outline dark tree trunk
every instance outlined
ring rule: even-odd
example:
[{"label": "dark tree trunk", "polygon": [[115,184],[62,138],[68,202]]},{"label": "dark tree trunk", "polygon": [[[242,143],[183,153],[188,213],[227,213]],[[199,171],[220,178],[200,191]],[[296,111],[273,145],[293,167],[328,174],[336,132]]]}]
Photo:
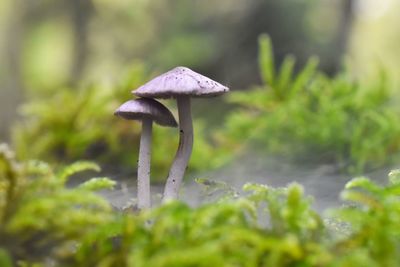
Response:
[{"label": "dark tree trunk", "polygon": [[[342,17],[338,29],[336,41],[336,48],[338,52],[342,55],[346,53],[348,47],[349,41],[351,34],[352,26],[354,19],[354,11],[353,13],[354,0],[342,0],[341,8],[342,12],[341,11]],[[340,69],[342,62],[342,57],[336,57],[336,62],[334,71],[336,72]]]},{"label": "dark tree trunk", "polygon": [[73,46],[74,46],[73,56],[73,60],[71,68],[70,79],[70,85],[76,85],[81,79],[86,67],[88,50],[88,27],[90,19],[92,12],[92,4],[91,0],[66,0],[70,6],[71,12],[72,25],[74,34]]}]

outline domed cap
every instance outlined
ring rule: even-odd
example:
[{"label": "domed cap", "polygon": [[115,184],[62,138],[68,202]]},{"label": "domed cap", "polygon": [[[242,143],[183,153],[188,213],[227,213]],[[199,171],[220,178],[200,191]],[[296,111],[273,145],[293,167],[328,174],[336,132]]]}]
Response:
[{"label": "domed cap", "polygon": [[130,120],[142,120],[147,118],[152,120],[158,124],[164,126],[173,127],[177,127],[177,123],[175,119],[169,109],[159,102],[153,99],[145,98],[138,98],[140,99],[130,100],[121,105],[114,113],[114,115],[119,116],[125,119]]},{"label": "domed cap", "polygon": [[226,87],[217,82],[210,79],[185,67],[177,67],[151,80],[131,93],[141,97],[162,98],[168,98],[181,96],[183,95],[197,97],[208,97],[220,95],[229,91],[229,88]]}]

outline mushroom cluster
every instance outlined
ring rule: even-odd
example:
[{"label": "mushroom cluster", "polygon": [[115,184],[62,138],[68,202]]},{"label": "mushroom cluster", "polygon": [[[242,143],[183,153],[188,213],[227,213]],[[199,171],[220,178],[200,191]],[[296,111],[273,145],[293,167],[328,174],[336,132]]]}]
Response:
[{"label": "mushroom cluster", "polygon": [[124,103],[115,113],[117,115],[127,119],[142,120],[142,133],[139,154],[138,179],[138,208],[146,208],[150,207],[150,164],[151,126],[153,121],[161,125],[173,127],[177,126],[175,119],[169,110],[159,102],[152,99],[155,98],[175,98],[177,102],[179,121],[179,145],[167,179],[163,195],[163,202],[172,199],[177,199],[179,194],[179,189],[181,184],[191,155],[193,144],[193,127],[191,113],[191,97],[210,97],[220,95],[229,91],[227,87],[185,67],[177,67],[151,80],[132,92],[136,96],[141,98]]},{"label": "mushroom cluster", "polygon": [[121,105],[115,112],[114,114],[128,120],[140,120],[142,123],[142,131],[140,140],[138,164],[138,180],[137,187],[138,193],[137,200],[139,209],[151,208],[150,179],[150,169],[151,149],[152,127],[153,122],[154,122],[162,126],[171,127],[177,127],[177,123],[171,112],[162,104],[154,99],[144,98],[138,98],[140,99],[130,100]]}]

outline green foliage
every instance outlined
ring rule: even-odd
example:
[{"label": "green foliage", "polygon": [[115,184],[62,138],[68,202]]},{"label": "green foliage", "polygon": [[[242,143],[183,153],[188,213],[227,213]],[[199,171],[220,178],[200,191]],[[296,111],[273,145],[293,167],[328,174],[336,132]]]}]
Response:
[{"label": "green foliage", "polygon": [[[119,120],[113,116],[114,110],[124,101],[130,98],[130,86],[126,83],[131,83],[131,86],[137,86],[144,81],[144,67],[134,67],[122,84],[113,89],[99,86],[88,86],[76,91],[70,88],[61,88],[48,93],[41,93],[30,96],[29,101],[22,106],[23,121],[16,124],[13,133],[13,137],[18,157],[23,159],[38,158],[52,162],[58,161],[69,162],[76,158],[86,158],[95,159],[113,164],[125,163],[131,160],[135,163],[135,149],[139,140],[140,124]],[[125,150],[131,149],[130,154]]]},{"label": "green foliage", "polygon": [[[400,259],[399,251],[400,245],[400,229],[398,224],[400,217],[400,187],[399,170],[389,173],[389,182],[385,185],[379,185],[364,177],[354,179],[347,183],[344,190],[341,195],[342,199],[350,204],[342,208],[331,213],[336,219],[340,219],[351,225],[350,230],[346,237],[339,241],[335,246],[335,250],[339,253],[340,257],[339,262],[346,263],[348,267],[355,261],[361,259],[357,264],[367,266],[398,266]],[[353,251],[352,255],[345,255],[349,251]]]},{"label": "green foliage", "polygon": [[3,144],[0,148],[0,260],[1,266],[7,266],[7,262],[20,260],[32,262],[43,262],[47,257],[56,259],[70,257],[74,254],[77,241],[94,231],[93,226],[102,223],[111,223],[112,216],[111,207],[106,201],[94,193],[99,189],[110,188],[114,187],[114,181],[103,179],[98,181],[91,180],[73,189],[68,188],[64,185],[70,176],[82,171],[98,169],[96,164],[85,162],[78,162],[65,168],[59,172],[54,172],[47,164],[40,162],[32,162],[20,163],[16,161],[7,146]]},{"label": "green foliage", "polygon": [[350,180],[341,195],[347,205],[330,211],[328,221],[324,221],[311,207],[312,198],[304,196],[303,189],[299,184],[293,183],[284,188],[274,188],[257,184],[246,184],[240,193],[225,184],[205,179],[198,179],[200,183],[212,190],[226,190],[226,194],[216,201],[201,204],[194,208],[176,200],[155,208],[135,213],[113,211],[104,199],[94,194],[96,190],[113,187],[113,182],[103,178],[95,178],[73,188],[65,188],[66,176],[85,169],[97,169],[96,165],[85,162],[76,163],[56,173],[44,162],[17,163],[5,145],[0,145],[0,262],[1,266],[69,266],[248,266],[397,266],[400,261],[400,233],[398,225],[400,218],[400,169],[389,173],[389,182],[385,185],[380,185],[364,177]]},{"label": "green foliage", "polygon": [[377,167],[389,162],[389,159],[400,152],[400,127],[396,120],[400,115],[399,110],[393,103],[393,94],[391,90],[390,80],[382,70],[379,77],[368,83],[355,80],[346,71],[330,78],[316,70],[318,60],[312,57],[297,74],[293,73],[295,62],[294,58],[290,56],[285,57],[278,72],[275,68],[271,44],[268,36],[262,35],[260,39],[260,71],[264,82],[263,86],[250,91],[234,92],[229,96],[228,101],[237,105],[237,110],[228,116],[224,135],[229,137],[230,143],[241,143],[245,140],[256,147],[271,152],[285,153],[289,156],[307,155],[314,154],[315,158],[347,166],[347,170],[354,172],[360,172],[369,167]]},{"label": "green foliage", "polygon": [[12,263],[10,258],[7,252],[2,249],[0,249],[0,266],[7,267],[12,267]]},{"label": "green foliage", "polygon": [[269,88],[276,99],[282,101],[290,98],[295,95],[309,83],[315,74],[318,63],[318,58],[311,58],[300,72],[295,77],[294,74],[295,59],[293,56],[289,55],[284,58],[279,71],[275,69],[273,49],[270,38],[264,34],[259,37],[259,48],[260,52],[259,59],[259,64],[261,76],[263,81]]},{"label": "green foliage", "polygon": [[[132,97],[131,90],[140,86],[149,78],[148,72],[144,66],[138,64],[131,69],[121,83],[113,88],[102,86],[90,86],[75,90],[71,88],[61,88],[47,92],[37,92],[29,97],[28,101],[21,108],[23,119],[15,125],[12,135],[18,158],[25,159],[38,158],[53,163],[68,163],[77,158],[83,158],[100,162],[108,169],[124,174],[133,172],[136,168],[141,128],[140,122],[123,120],[112,115],[115,109],[124,102]],[[153,141],[152,178],[156,180],[165,179],[178,144],[178,134],[176,129],[157,126],[154,127]],[[217,157],[213,160],[205,161],[204,158],[212,159],[213,148],[204,137],[205,128],[202,122],[195,121],[195,130],[196,140],[190,165],[192,171],[214,166],[220,161]]]},{"label": "green foliage", "polygon": [[[348,183],[342,194],[344,200],[352,202],[350,205],[331,212],[332,220],[337,222],[335,230],[332,223],[324,223],[321,218],[311,207],[312,199],[304,197],[302,187],[294,183],[285,188],[271,188],[263,185],[247,184],[240,196],[236,194],[225,197],[216,202],[202,204],[196,208],[192,208],[180,202],[172,202],[152,210],[134,215],[119,216],[111,226],[98,227],[98,232],[80,245],[74,262],[75,266],[238,266],[398,266],[400,242],[398,222],[400,214],[399,183],[400,171],[395,171],[390,174],[389,185],[381,186],[365,178],[357,178]],[[198,181],[207,186],[226,187],[220,183],[202,179]],[[106,234],[103,229],[114,229]],[[339,237],[332,236],[339,233]]]},{"label": "green foliage", "polygon": [[[299,185],[291,185],[287,190],[281,189],[277,190],[258,185],[247,185],[246,189],[248,193],[239,198],[225,198],[215,203],[202,204],[199,208],[191,208],[182,202],[172,202],[150,211],[133,216],[129,215],[119,220],[116,228],[119,233],[117,241],[114,235],[108,235],[99,234],[94,238],[83,244],[80,248],[77,266],[291,266],[297,264],[305,264],[310,261],[320,264],[325,262],[325,251],[321,250],[317,245],[321,238],[324,231],[321,220],[317,214],[309,209],[309,199],[302,200],[302,191]],[[267,214],[271,215],[269,219],[263,217]],[[308,258],[311,253],[316,259]],[[277,225],[278,220],[285,223]],[[301,202],[295,204],[299,197]]]}]

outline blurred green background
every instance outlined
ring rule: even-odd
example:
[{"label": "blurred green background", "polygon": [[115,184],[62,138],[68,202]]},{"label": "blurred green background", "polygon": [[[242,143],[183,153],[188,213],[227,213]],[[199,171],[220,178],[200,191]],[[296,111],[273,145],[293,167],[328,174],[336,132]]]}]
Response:
[{"label": "blurred green background", "polygon": [[[354,172],[361,172],[371,167],[381,166],[393,161],[400,150],[400,131],[397,126],[397,91],[400,56],[398,45],[400,38],[399,18],[400,2],[393,0],[347,0],[335,1],[219,0],[169,0],[161,1],[139,0],[36,0],[2,0],[0,4],[0,139],[12,143],[20,159],[37,158],[60,164],[82,159],[93,159],[113,172],[132,173],[136,157],[140,127],[137,123],[123,121],[112,116],[114,110],[126,100],[131,98],[131,91],[153,77],[178,65],[186,66],[231,87],[231,95],[220,99],[196,100],[194,106],[196,136],[194,154],[190,164],[192,170],[199,171],[215,168],[227,162],[235,155],[255,145],[265,154],[273,152],[287,156],[310,154],[323,155],[321,159]],[[154,172],[156,177],[163,177],[173,157],[178,137],[174,130],[156,127],[154,139]],[[174,103],[166,101],[167,105],[174,110]]]}]

